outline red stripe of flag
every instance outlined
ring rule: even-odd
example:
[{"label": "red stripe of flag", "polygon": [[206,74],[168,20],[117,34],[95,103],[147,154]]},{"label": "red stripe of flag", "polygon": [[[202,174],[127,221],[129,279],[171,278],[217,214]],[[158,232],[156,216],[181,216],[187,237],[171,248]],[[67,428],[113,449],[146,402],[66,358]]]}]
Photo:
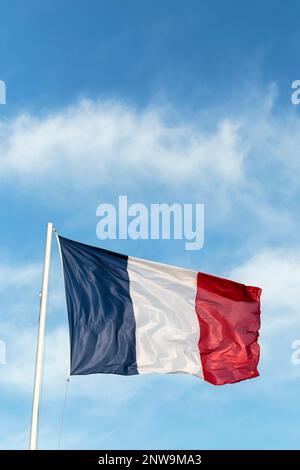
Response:
[{"label": "red stripe of flag", "polygon": [[197,280],[196,311],[200,326],[200,332],[199,347],[205,381],[218,385],[236,382],[258,376],[257,366],[260,352],[258,342],[260,323],[260,304],[261,288],[246,286],[242,284],[202,273],[198,273]]}]

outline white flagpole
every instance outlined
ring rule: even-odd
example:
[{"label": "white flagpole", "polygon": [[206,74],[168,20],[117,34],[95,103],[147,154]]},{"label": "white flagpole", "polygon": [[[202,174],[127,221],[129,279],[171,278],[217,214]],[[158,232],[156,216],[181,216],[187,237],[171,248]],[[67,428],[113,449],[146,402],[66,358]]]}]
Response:
[{"label": "white flagpole", "polygon": [[41,382],[43,370],[44,345],[45,341],[46,312],[47,308],[48,289],[50,270],[52,236],[54,229],[53,224],[49,222],[47,225],[46,241],[42,287],[40,303],[39,324],[36,358],[34,387],[31,426],[29,448],[31,450],[36,450],[38,446],[38,430],[39,408],[40,400]]}]

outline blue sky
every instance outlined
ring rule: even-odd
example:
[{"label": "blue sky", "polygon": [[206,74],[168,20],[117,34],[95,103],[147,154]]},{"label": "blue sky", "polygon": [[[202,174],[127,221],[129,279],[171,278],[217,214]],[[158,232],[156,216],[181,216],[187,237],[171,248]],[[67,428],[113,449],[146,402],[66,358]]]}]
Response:
[{"label": "blue sky", "polygon": [[[0,80],[6,80],[7,104],[0,107],[0,297],[0,339],[7,344],[7,365],[0,365],[0,448],[27,448],[29,434],[37,322],[46,222],[52,220],[62,235],[88,243],[100,245],[96,236],[96,207],[102,202],[116,203],[119,195],[126,194],[130,202],[205,203],[205,246],[198,252],[184,251],[184,241],[105,241],[102,246],[113,250],[228,277],[263,287],[260,378],[230,386],[214,387],[188,375],[123,377],[104,376],[76,377],[71,379],[61,448],[206,448],[210,449],[299,448],[299,389],[300,367],[291,362],[291,342],[300,338],[299,172],[300,109],[291,103],[291,82],[299,78],[299,2],[261,1],[248,2],[232,1],[76,1],[0,1]],[[54,244],[48,317],[46,358],[40,428],[40,448],[57,448],[68,360],[67,318],[58,253]]]}]

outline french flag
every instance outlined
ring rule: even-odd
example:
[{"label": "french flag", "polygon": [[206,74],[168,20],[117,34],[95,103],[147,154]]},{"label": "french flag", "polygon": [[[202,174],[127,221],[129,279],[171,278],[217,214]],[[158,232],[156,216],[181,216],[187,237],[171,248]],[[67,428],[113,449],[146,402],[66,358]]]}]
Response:
[{"label": "french flag", "polygon": [[151,373],[189,373],[216,385],[236,382],[258,376],[257,368],[259,357],[258,333],[260,326],[260,289],[210,275],[173,266],[131,257],[73,241],[59,236],[59,242],[64,274],[70,334],[70,375],[81,375],[101,373],[128,375]]}]

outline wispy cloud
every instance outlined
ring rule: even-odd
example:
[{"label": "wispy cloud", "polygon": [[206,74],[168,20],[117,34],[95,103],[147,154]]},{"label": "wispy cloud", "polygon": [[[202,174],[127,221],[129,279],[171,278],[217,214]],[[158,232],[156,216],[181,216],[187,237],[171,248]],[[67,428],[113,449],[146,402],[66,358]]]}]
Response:
[{"label": "wispy cloud", "polygon": [[[247,103],[233,105],[230,115],[224,107],[214,112],[208,117],[204,113],[187,117],[169,105],[156,105],[140,108],[122,101],[105,99],[79,101],[74,105],[41,115],[25,112],[0,122],[0,180],[6,185],[21,185],[27,192],[35,192],[47,183],[48,204],[57,204],[57,198],[52,199],[49,195],[56,195],[61,205],[66,198],[57,195],[84,192],[90,195],[104,188],[108,191],[113,187],[120,191],[144,190],[145,184],[166,187],[174,198],[183,192],[187,198],[210,204],[214,208],[212,218],[217,214],[219,220],[230,212],[244,208],[253,213],[267,226],[281,230],[283,223],[293,226],[294,222],[290,210],[293,205],[292,197],[298,187],[299,167],[296,143],[300,132],[300,120],[291,108],[284,117],[275,112],[276,86],[272,85],[264,91],[250,96]],[[274,198],[280,198],[277,205],[273,205]],[[291,207],[286,206],[289,200]]]},{"label": "wispy cloud", "polygon": [[239,141],[238,124],[228,119],[220,120],[214,131],[208,131],[200,124],[172,118],[172,110],[159,107],[151,107],[140,110],[121,102],[100,100],[96,101],[83,100],[74,106],[40,117],[29,114],[23,114],[0,124],[0,143],[1,165],[0,174],[2,178],[17,177],[33,186],[46,179],[65,184],[72,183],[90,186],[105,182],[126,170],[128,175],[154,177],[164,181],[174,180],[180,182],[192,181],[207,184],[212,180],[234,183],[239,181],[243,173],[243,161],[245,157],[245,150]]},{"label": "wispy cloud", "polygon": [[42,269],[42,265],[34,263],[22,265],[11,262],[6,264],[0,264],[0,290],[4,290],[8,287],[14,287],[14,286],[18,289],[38,284],[40,282]]},{"label": "wispy cloud", "polygon": [[287,250],[271,249],[269,248],[259,252],[251,259],[241,266],[236,268],[231,271],[230,276],[236,279],[249,284],[255,282],[263,288],[263,304],[274,312],[280,312],[282,316],[282,320],[286,322],[288,313],[300,313],[299,309],[300,303],[300,250]]}]

